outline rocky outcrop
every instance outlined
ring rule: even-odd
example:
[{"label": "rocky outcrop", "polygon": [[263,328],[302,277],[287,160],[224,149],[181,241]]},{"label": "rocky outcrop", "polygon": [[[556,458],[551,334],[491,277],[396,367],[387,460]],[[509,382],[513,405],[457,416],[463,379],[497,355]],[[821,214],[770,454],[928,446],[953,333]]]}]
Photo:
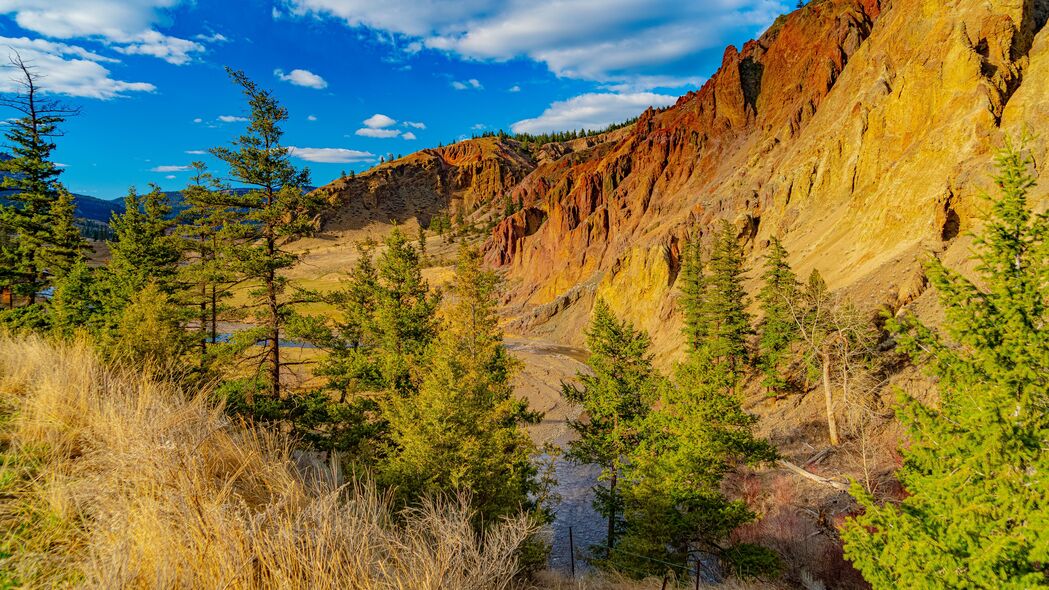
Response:
[{"label": "rocky outcrop", "polygon": [[317,190],[329,200],[331,206],[324,220],[324,229],[330,231],[353,229],[373,221],[385,223],[395,221],[402,223],[412,217],[425,226],[436,213],[470,213],[488,204],[497,204],[536,167],[530,149],[513,140],[485,137],[425,150],[380,165],[356,176],[339,179]]},{"label": "rocky outcrop", "polygon": [[[486,246],[488,260],[505,268],[514,288],[513,300],[527,308],[547,306],[577,285],[597,281],[596,293],[621,313],[653,332],[658,346],[668,352],[679,339],[674,304],[678,245],[687,230],[706,236],[718,219],[733,222],[755,268],[770,237],[780,237],[792,254],[791,262],[801,274],[817,267],[834,288],[857,289],[875,305],[914,298],[913,277],[922,254],[931,251],[960,262],[967,249],[965,234],[976,220],[979,193],[986,188],[992,154],[1007,134],[1045,126],[1049,109],[1049,49],[1044,26],[1049,10],[1048,0],[818,0],[782,18],[757,40],[726,50],[721,67],[700,90],[682,97],[669,110],[645,112],[633,127],[560,156],[545,158],[513,191],[545,220],[537,230],[508,219],[498,227]],[[581,305],[541,315],[545,323],[565,322],[564,340],[579,340],[578,317],[590,311]],[[1044,138],[1031,145],[1040,160],[1045,153]]]}]

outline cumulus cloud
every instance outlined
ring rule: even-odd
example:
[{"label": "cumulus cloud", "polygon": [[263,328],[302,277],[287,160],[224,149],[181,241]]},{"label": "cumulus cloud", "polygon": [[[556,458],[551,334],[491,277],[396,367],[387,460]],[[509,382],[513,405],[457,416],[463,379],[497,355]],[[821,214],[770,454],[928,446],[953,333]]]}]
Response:
[{"label": "cumulus cloud", "polygon": [[339,19],[349,25],[405,37],[423,47],[439,50],[467,59],[501,61],[523,56],[545,64],[555,75],[610,84],[628,84],[635,89],[694,85],[699,59],[717,59],[724,44],[742,34],[755,35],[774,21],[776,17],[794,7],[788,0],[707,0],[687,3],[673,0],[470,0],[420,3],[413,0],[286,0],[292,12]]},{"label": "cumulus cloud", "polygon": [[383,114],[377,113],[361,122],[366,126],[355,131],[355,135],[364,137],[375,138],[391,138],[401,136],[401,130],[390,128],[397,124],[397,120]]},{"label": "cumulus cloud", "polygon": [[405,121],[401,124],[405,126],[416,129],[424,130],[427,128],[424,122]]},{"label": "cumulus cloud", "polygon": [[345,163],[368,162],[373,161],[375,157],[372,153],[366,151],[362,151],[340,148],[326,148],[294,147],[289,148],[291,155],[295,157],[306,161],[318,163]]},{"label": "cumulus cloud", "polygon": [[401,137],[405,140],[413,140],[417,139],[416,135],[412,132],[407,132],[401,135]]},{"label": "cumulus cloud", "polygon": [[401,132],[396,129],[381,129],[365,127],[356,130],[355,135],[364,137],[377,138],[390,138],[399,136]]},{"label": "cumulus cloud", "polygon": [[290,72],[286,73],[281,69],[275,69],[274,74],[278,79],[298,86],[316,89],[325,89],[329,84],[322,77],[307,70],[301,69],[294,69]]},{"label": "cumulus cloud", "polygon": [[[113,78],[109,69],[102,64],[117,61],[86,50],[79,46],[39,39],[0,37],[0,46],[18,52],[22,58],[46,74],[40,81],[42,89],[49,93],[106,100],[125,96],[131,92],[152,92],[156,90],[155,85],[145,82],[131,82]],[[0,76],[0,92],[14,92],[20,89],[10,76]]]},{"label": "cumulus cloud", "polygon": [[307,116],[307,121],[314,122],[318,120],[318,119],[314,114],[313,116],[312,114]]},{"label": "cumulus cloud", "polygon": [[512,85],[508,90],[508,92],[515,93],[520,92],[522,88],[518,85]]},{"label": "cumulus cloud", "polygon": [[456,80],[451,82],[452,87],[458,90],[467,90],[471,89],[478,90],[483,89],[483,85],[476,79],[471,79],[464,81],[460,81]]},{"label": "cumulus cloud", "polygon": [[246,117],[230,115],[221,115],[217,117],[217,120],[224,123],[241,122],[247,122],[248,120]]},{"label": "cumulus cloud", "polygon": [[149,170],[152,172],[166,173],[177,172],[182,172],[190,170],[190,166],[184,165],[160,165]]},{"label": "cumulus cloud", "polygon": [[376,113],[362,122],[368,128],[379,129],[389,127],[398,123],[395,119],[383,114]]},{"label": "cumulus cloud", "polygon": [[554,102],[538,117],[518,121],[511,126],[513,131],[519,133],[540,133],[573,129],[602,129],[608,125],[635,117],[650,106],[660,107],[672,104],[678,99],[673,96],[645,92],[631,94],[597,93],[583,94],[564,101]]},{"label": "cumulus cloud", "polygon": [[62,39],[87,38],[100,39],[118,52],[130,55],[148,55],[179,65],[191,62],[193,54],[206,50],[201,43],[160,33],[153,26],[163,18],[163,11],[175,7],[182,0],[50,0],[44,3],[37,0],[1,0],[0,14],[14,14],[16,23],[23,28],[51,38]]}]

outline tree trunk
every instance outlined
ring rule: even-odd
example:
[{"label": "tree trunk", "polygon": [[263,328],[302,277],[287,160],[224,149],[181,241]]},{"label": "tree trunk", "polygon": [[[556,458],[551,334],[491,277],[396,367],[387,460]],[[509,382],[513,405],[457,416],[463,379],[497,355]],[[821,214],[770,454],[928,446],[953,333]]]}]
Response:
[{"label": "tree trunk", "polygon": [[199,306],[199,321],[201,368],[206,364],[207,346],[207,286],[203,282],[201,285],[201,298]]},{"label": "tree trunk", "polygon": [[217,343],[217,296],[216,287],[213,283],[211,287],[211,344],[213,345]]},{"label": "tree trunk", "polygon": [[610,558],[614,544],[616,507],[616,498],[617,474],[614,468],[610,478],[609,495],[610,507],[607,524],[607,549],[606,558]]},{"label": "tree trunk", "polygon": [[830,443],[833,446],[838,446],[840,442],[838,434],[838,430],[834,413],[833,395],[830,376],[831,366],[830,353],[825,350],[821,352],[823,385],[825,394],[826,412]]}]

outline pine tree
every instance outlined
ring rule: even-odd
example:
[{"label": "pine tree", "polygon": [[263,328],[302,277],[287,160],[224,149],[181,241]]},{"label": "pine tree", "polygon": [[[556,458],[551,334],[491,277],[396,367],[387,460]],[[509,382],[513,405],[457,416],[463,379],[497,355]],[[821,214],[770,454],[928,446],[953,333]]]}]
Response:
[{"label": "pine tree", "polygon": [[703,270],[702,249],[698,235],[689,235],[682,246],[680,271],[682,296],[681,305],[684,318],[684,325],[683,332],[687,350],[693,351],[699,348],[708,334],[709,328],[705,320],[705,316],[703,311],[704,293],[706,286]]},{"label": "pine tree", "polygon": [[715,235],[709,263],[709,276],[706,281],[701,311],[707,332],[702,346],[711,362],[725,364],[735,373],[741,373],[748,360],[747,338],[752,331],[750,317],[747,311],[747,296],[742,284],[744,270],[742,254],[736,232],[728,222],[722,221]]},{"label": "pine tree", "polygon": [[[264,341],[265,379],[270,397],[280,399],[282,370],[281,343],[286,328],[297,323],[295,306],[306,299],[288,297],[288,281],[283,272],[299,262],[299,256],[283,247],[287,241],[310,234],[315,228],[314,212],[319,206],[319,197],[305,192],[309,184],[309,169],[299,170],[290,163],[290,149],[281,145],[282,125],[289,115],[270,92],[260,88],[241,71],[226,70],[249,101],[250,121],[246,131],[228,147],[212,148],[211,153],[229,167],[229,177],[252,188],[248,192],[224,193],[223,205],[241,212],[240,221],[232,230],[235,241],[230,250],[231,269],[255,288],[250,293],[250,304],[245,308],[258,327],[237,333],[236,345],[244,350],[255,349],[257,341]],[[254,402],[254,391],[245,392],[245,401],[251,406]]]},{"label": "pine tree", "polygon": [[1049,431],[1049,216],[1034,214],[1027,198],[1035,183],[1032,159],[1010,145],[997,157],[999,172],[995,179],[1000,195],[993,203],[988,221],[975,241],[978,280],[973,281],[932,258],[928,275],[947,314],[941,334],[908,316],[895,324],[899,345],[937,378],[940,396],[938,407],[925,406],[913,398],[905,398],[898,413],[908,429],[910,442],[903,450],[904,464],[897,474],[908,495],[899,503],[878,504],[856,485],[853,491],[867,511],[846,524],[844,535],[846,554],[875,588],[907,588],[1018,589],[1049,588],[1046,565],[1049,561],[1049,455],[1045,452]]},{"label": "pine tree", "polygon": [[460,253],[453,283],[454,301],[446,310],[446,320],[428,356],[427,370],[417,393],[392,397],[384,409],[390,424],[393,451],[380,468],[384,481],[394,486],[407,501],[437,493],[469,492],[481,529],[500,518],[534,509],[533,495],[540,489],[536,469],[530,460],[536,449],[521,425],[539,418],[527,409],[527,402],[514,398],[511,380],[516,364],[503,345],[497,312],[497,275],[482,268],[480,253],[475,249],[465,249]]},{"label": "pine tree", "polygon": [[178,287],[177,279],[178,267],[181,255],[178,241],[172,233],[175,224],[169,199],[156,185],[151,185],[151,191],[141,196],[133,186],[125,197],[123,213],[114,216],[110,223],[115,239],[109,242],[110,261],[107,267],[106,287],[109,291],[110,311],[117,312],[138,292],[152,282],[167,295],[173,295]]},{"label": "pine tree", "polygon": [[179,215],[178,232],[181,238],[184,262],[180,269],[180,280],[188,287],[184,296],[188,305],[195,310],[201,363],[207,362],[207,350],[209,345],[215,345],[218,339],[217,328],[220,302],[229,296],[229,288],[234,279],[233,274],[228,269],[230,262],[230,226],[234,223],[235,211],[228,207],[220,191],[227,190],[208,170],[203,162],[195,161],[190,164],[192,171],[189,185],[182,192],[182,200],[185,207]]},{"label": "pine tree", "polygon": [[42,259],[46,267],[56,279],[62,279],[75,265],[84,260],[85,251],[89,248],[75,220],[75,204],[72,194],[63,188],[59,190],[58,198],[52,202],[49,213],[51,218],[50,237],[42,253]]},{"label": "pine tree", "polygon": [[569,401],[581,405],[586,418],[582,420],[569,420],[569,425],[579,437],[570,443],[566,456],[577,463],[598,465],[601,470],[600,480],[607,484],[595,486],[595,509],[607,519],[605,557],[609,556],[615,544],[616,534],[623,528],[621,491],[617,487],[628,453],[638,444],[640,425],[656,398],[659,385],[658,374],[653,370],[649,336],[645,332],[635,329],[629,322],[618,320],[603,300],[598,300],[594,308],[587,338],[590,372],[578,374],[582,389],[566,383],[563,387],[563,395]]},{"label": "pine tree", "polygon": [[70,337],[82,330],[89,332],[97,327],[101,309],[96,295],[94,274],[83,261],[79,261],[60,279],[56,283],[51,305],[52,329],[57,336]]},{"label": "pine tree", "polygon": [[791,303],[797,296],[798,282],[787,261],[787,253],[779,240],[773,237],[765,261],[765,271],[762,276],[763,286],[758,296],[763,316],[759,328],[759,342],[758,365],[765,377],[763,383],[768,389],[773,391],[781,389],[787,384],[781,373],[781,363],[789,351],[790,345],[797,340],[797,326],[791,311]]},{"label": "pine tree", "polygon": [[[56,145],[53,139],[61,134],[59,126],[78,111],[43,95],[38,83],[41,76],[15,52],[10,64],[18,73],[14,83],[20,88],[14,95],[0,99],[0,105],[16,110],[21,116],[10,121],[5,134],[12,157],[2,163],[6,174],[0,187],[11,192],[7,198],[13,205],[0,208],[0,216],[6,229],[16,240],[7,248],[6,256],[11,264],[7,281],[32,303],[48,282],[47,254],[55,242],[54,229],[64,230],[55,224],[55,204],[61,198],[61,188],[58,180],[61,170],[51,157]],[[60,214],[63,206],[58,204]]]}]

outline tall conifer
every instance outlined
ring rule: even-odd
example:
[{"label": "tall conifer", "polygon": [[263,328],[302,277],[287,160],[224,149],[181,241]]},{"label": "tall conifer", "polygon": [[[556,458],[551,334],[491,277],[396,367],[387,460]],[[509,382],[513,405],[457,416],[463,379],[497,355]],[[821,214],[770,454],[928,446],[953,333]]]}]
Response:
[{"label": "tall conifer", "polygon": [[906,397],[898,413],[909,430],[910,442],[903,450],[904,464],[897,474],[908,494],[901,502],[878,504],[857,485],[853,490],[867,511],[847,524],[844,535],[846,554],[875,588],[920,588],[1021,589],[1048,588],[1049,530],[1049,366],[1049,216],[1033,213],[1027,197],[1035,184],[1032,159],[1010,145],[998,157],[998,197],[993,203],[988,221],[976,239],[977,280],[971,280],[932,258],[928,273],[947,315],[941,333],[907,316],[895,325],[900,345],[937,378],[940,400],[935,408]]}]

